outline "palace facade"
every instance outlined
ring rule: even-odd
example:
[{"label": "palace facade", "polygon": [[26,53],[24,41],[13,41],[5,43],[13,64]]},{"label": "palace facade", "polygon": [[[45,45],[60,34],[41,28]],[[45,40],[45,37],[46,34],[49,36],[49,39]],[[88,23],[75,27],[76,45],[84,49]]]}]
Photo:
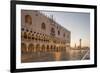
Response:
[{"label": "palace facade", "polygon": [[43,13],[42,12],[42,11],[26,10],[21,10],[21,51],[22,53],[33,52],[31,53],[40,52],[59,52],[68,51],[66,50],[70,48],[70,41],[71,35],[70,31],[61,26],[61,24],[57,23],[54,19],[49,17]]}]

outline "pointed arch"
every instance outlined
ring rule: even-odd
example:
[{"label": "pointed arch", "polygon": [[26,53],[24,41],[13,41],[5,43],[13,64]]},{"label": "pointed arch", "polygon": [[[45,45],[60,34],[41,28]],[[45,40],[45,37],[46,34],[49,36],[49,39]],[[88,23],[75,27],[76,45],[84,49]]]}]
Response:
[{"label": "pointed arch", "polygon": [[25,43],[21,43],[21,51],[22,53],[26,53],[27,51],[27,47]]},{"label": "pointed arch", "polygon": [[29,44],[28,48],[28,52],[33,52],[34,48],[34,46],[31,42],[31,44]]},{"label": "pointed arch", "polygon": [[44,44],[43,46],[42,44],[41,48],[42,52],[45,52],[45,48],[46,49]]},{"label": "pointed arch", "polygon": [[32,17],[29,15],[25,15],[25,23],[31,25],[32,23]]}]

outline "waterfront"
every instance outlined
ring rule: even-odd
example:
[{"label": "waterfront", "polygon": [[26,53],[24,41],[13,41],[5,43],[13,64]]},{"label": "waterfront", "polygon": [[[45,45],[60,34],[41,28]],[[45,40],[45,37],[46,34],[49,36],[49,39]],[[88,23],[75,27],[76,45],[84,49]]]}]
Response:
[{"label": "waterfront", "polygon": [[21,59],[22,63],[31,62],[42,62],[55,61],[64,61],[77,60],[86,60],[90,59],[90,52],[89,51],[91,50],[87,49],[83,50],[75,49],[71,49],[66,51],[60,52],[39,52],[31,53],[33,52],[27,53],[25,53],[21,55]]}]

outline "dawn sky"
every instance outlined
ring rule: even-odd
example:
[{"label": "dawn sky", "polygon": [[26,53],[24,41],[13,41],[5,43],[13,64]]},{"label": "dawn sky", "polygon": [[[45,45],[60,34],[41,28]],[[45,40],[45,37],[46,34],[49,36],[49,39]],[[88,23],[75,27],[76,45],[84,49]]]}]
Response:
[{"label": "dawn sky", "polygon": [[85,13],[71,12],[51,12],[47,11],[49,12],[45,11],[40,11],[42,12],[49,16],[50,18],[50,15],[53,15],[54,20],[62,26],[69,30],[70,32],[71,30],[71,46],[74,47],[75,46],[75,42],[78,47],[79,43],[79,40],[81,37],[82,41],[82,46],[90,46],[90,14],[89,13]]}]

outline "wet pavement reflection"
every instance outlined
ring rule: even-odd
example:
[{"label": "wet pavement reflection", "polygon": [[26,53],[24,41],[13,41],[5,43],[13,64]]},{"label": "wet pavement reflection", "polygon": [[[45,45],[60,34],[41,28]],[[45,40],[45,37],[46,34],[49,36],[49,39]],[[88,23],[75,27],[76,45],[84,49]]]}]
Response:
[{"label": "wet pavement reflection", "polygon": [[30,52],[26,53],[22,53],[21,56],[21,61],[22,63],[31,62],[42,62],[55,61],[64,61],[77,60],[86,60],[90,59],[90,50],[89,49],[87,50],[75,50],[77,49],[73,50],[75,49],[71,49],[66,51],[60,52],[36,52],[32,53]]}]

